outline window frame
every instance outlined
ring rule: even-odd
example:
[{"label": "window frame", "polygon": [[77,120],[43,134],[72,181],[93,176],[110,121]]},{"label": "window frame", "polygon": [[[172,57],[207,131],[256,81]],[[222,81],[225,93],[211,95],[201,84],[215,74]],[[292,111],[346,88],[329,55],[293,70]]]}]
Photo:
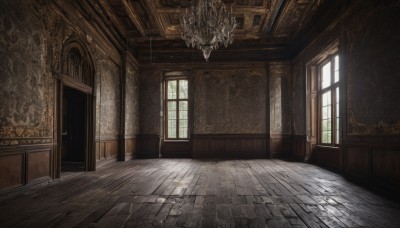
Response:
[{"label": "window frame", "polygon": [[[189,77],[187,76],[166,76],[164,79],[164,124],[164,140],[167,141],[189,141],[190,139],[190,127],[189,123],[190,115],[190,84]],[[181,101],[186,101],[187,103],[187,137],[185,138],[180,138],[179,135],[179,102]],[[169,137],[168,132],[168,102],[170,101],[175,101],[176,103],[176,137],[174,138]],[[187,98],[183,99],[179,98],[179,81],[182,81],[180,80],[185,80],[187,81],[188,89],[188,94]],[[176,81],[177,94],[176,99],[168,99],[168,82],[170,81]]]},{"label": "window frame", "polygon": [[[317,119],[318,127],[317,145],[321,146],[334,147],[339,147],[340,143],[340,125],[339,128],[339,133],[337,127],[340,123],[341,115],[340,109],[341,97],[340,91],[341,89],[340,60],[341,58],[338,53],[333,53],[327,57],[317,65],[318,79],[317,89],[318,111]],[[331,143],[323,143],[322,114],[322,97],[324,93],[331,91],[331,139]],[[323,67],[330,62],[331,63],[330,76],[331,84],[325,88],[322,88]],[[339,80],[335,83],[335,59],[337,55],[339,58],[338,64]],[[336,98],[337,96],[336,94],[337,88],[339,88],[339,103]],[[337,103],[338,103],[339,107],[339,111],[337,111]],[[335,115],[339,112],[339,116]]]}]

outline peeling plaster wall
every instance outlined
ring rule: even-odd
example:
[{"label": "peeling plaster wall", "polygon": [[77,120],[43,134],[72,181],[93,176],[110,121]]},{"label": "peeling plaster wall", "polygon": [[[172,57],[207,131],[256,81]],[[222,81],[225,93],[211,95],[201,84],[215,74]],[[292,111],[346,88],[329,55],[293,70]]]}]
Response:
[{"label": "peeling plaster wall", "polygon": [[266,134],[266,101],[267,97],[266,76],[265,69],[240,69],[236,70],[196,70],[194,74],[194,134]]},{"label": "peeling plaster wall", "polygon": [[98,88],[100,91],[100,133],[101,137],[119,136],[120,131],[120,71],[119,66],[112,61],[108,59],[104,59],[100,61],[98,66],[100,81],[100,87]]},{"label": "peeling plaster wall", "polygon": [[290,63],[280,62],[274,62],[269,64],[269,84],[270,114],[270,134],[291,134],[291,67]]},{"label": "peeling plaster wall", "polygon": [[126,71],[126,107],[125,114],[126,112],[125,121],[126,126],[125,129],[125,134],[129,136],[133,136],[139,133],[139,89],[138,72],[136,68],[132,64],[128,63]]},{"label": "peeling plaster wall", "polygon": [[[13,1],[0,1],[0,100],[0,138],[0,145],[15,144],[25,144],[46,142],[50,142],[53,135],[52,131],[53,125],[53,84],[51,75],[46,64],[46,53],[47,49],[40,21],[34,16],[31,1],[19,0]],[[16,138],[25,138],[24,140],[19,140]],[[31,140],[26,138],[36,138]]]}]

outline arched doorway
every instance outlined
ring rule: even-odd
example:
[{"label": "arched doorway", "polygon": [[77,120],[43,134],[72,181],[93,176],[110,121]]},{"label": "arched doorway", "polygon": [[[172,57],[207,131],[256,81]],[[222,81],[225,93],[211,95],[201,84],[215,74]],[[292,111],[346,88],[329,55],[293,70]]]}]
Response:
[{"label": "arched doorway", "polygon": [[95,160],[94,143],[95,139],[94,128],[95,117],[94,92],[94,69],[91,55],[82,43],[77,40],[71,40],[65,43],[62,54],[61,70],[61,74],[58,81],[58,120],[57,127],[58,138],[57,151],[57,177],[61,177],[61,172],[78,171],[90,171],[95,170]]}]

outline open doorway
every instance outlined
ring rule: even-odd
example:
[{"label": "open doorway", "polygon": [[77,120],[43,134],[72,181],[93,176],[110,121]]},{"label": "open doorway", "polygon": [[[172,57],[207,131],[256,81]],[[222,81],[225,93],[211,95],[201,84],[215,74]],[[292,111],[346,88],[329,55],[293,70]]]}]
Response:
[{"label": "open doorway", "polygon": [[64,86],[63,92],[62,113],[62,139],[61,162],[61,172],[82,171],[86,171],[86,151],[87,139],[87,122],[86,99],[87,95],[84,93],[70,87]]}]

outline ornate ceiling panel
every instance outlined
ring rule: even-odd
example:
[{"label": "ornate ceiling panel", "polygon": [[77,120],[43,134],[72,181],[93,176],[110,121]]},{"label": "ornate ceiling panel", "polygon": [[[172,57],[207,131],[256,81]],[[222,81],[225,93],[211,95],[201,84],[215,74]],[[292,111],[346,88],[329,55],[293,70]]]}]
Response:
[{"label": "ornate ceiling panel", "polygon": [[[312,24],[315,20],[311,20],[319,9],[321,4],[330,1],[322,0],[223,0],[227,8],[232,10],[238,24],[235,34],[234,45],[226,50],[229,51],[243,51],[257,45],[261,49],[273,48],[277,54],[276,58],[284,56],[284,53],[304,28]],[[106,0],[113,12],[124,26],[126,31],[126,38],[133,41],[139,53],[144,56],[148,55],[149,46],[152,39],[152,50],[156,55],[165,56],[174,52],[177,47],[184,49],[183,41],[181,39],[180,17],[187,8],[191,6],[191,0]],[[218,52],[223,52],[225,49],[219,49]],[[254,53],[256,57],[261,53]],[[192,52],[194,50],[190,49],[188,51]]]}]

